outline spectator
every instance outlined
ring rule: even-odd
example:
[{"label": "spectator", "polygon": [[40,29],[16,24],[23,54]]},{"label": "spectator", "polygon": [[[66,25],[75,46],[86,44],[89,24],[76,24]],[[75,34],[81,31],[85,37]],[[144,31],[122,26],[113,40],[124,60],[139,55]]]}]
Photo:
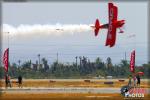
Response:
[{"label": "spectator", "polygon": [[140,87],[140,76],[138,75],[136,76],[137,80],[137,87]]},{"label": "spectator", "polygon": [[19,88],[22,87],[22,77],[23,76],[19,75],[18,80],[18,86]]},{"label": "spectator", "polygon": [[128,85],[130,88],[132,84],[131,80],[132,78],[130,74],[129,76],[129,80]]},{"label": "spectator", "polygon": [[8,82],[8,84],[11,89],[11,83],[10,79],[11,79],[9,75],[7,76]]},{"label": "spectator", "polygon": [[5,88],[9,87],[8,86],[8,74],[6,74],[5,77]]},{"label": "spectator", "polygon": [[133,78],[133,87],[136,88],[136,79],[137,81],[136,76],[134,73]]}]

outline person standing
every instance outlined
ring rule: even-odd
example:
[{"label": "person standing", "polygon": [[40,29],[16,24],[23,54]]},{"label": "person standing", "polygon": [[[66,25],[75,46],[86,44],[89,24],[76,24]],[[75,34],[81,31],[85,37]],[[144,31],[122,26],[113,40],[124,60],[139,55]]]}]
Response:
[{"label": "person standing", "polygon": [[136,76],[137,80],[137,87],[140,87],[140,78],[139,74]]},{"label": "person standing", "polygon": [[11,79],[9,75],[8,76],[8,82],[10,89],[11,87],[11,83],[10,79]]},{"label": "person standing", "polygon": [[23,76],[19,75],[18,80],[18,87],[20,88],[21,87],[22,89],[22,77]]},{"label": "person standing", "polygon": [[133,75],[133,87],[136,88],[136,84],[137,78],[136,80],[136,75]]},{"label": "person standing", "polygon": [[131,80],[132,78],[130,74],[129,76],[129,80],[128,85],[130,88],[132,84]]},{"label": "person standing", "polygon": [[5,77],[5,88],[9,87],[8,86],[8,74],[6,74]]}]

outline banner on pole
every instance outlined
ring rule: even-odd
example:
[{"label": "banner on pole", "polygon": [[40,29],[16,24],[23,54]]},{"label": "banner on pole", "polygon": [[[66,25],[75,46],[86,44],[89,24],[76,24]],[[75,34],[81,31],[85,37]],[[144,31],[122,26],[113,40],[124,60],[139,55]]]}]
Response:
[{"label": "banner on pole", "polygon": [[135,51],[134,49],[131,53],[130,64],[130,72],[134,72],[135,68]]},{"label": "banner on pole", "polygon": [[4,53],[3,57],[3,61],[4,67],[5,72],[8,72],[9,60],[9,48],[7,48]]}]

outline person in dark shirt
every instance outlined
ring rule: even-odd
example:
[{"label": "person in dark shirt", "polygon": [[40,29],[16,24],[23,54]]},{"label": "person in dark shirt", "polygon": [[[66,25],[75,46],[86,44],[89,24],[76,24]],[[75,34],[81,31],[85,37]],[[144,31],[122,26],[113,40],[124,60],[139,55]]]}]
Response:
[{"label": "person in dark shirt", "polygon": [[18,80],[18,86],[19,88],[22,87],[22,77],[23,76],[19,75]]},{"label": "person in dark shirt", "polygon": [[12,87],[11,84],[11,78],[8,74],[8,84],[10,88]]},{"label": "person in dark shirt", "polygon": [[140,76],[138,75],[136,76],[137,80],[137,86],[140,87]]},{"label": "person in dark shirt", "polygon": [[6,74],[5,77],[5,88],[9,87],[8,86],[8,74]]},{"label": "person in dark shirt", "polygon": [[10,76],[7,74],[6,73],[5,80],[5,88],[7,88],[9,86],[11,89],[11,85]]}]

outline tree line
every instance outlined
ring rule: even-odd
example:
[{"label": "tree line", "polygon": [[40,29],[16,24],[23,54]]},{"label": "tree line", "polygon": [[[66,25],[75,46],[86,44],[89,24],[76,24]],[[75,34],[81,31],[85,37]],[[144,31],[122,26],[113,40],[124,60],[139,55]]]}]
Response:
[{"label": "tree line", "polygon": [[[42,58],[41,63],[43,64],[39,64],[37,61],[36,64],[32,64],[32,62],[31,60],[24,62],[21,65],[20,62],[21,62],[19,59],[18,64],[15,63],[9,64],[9,69],[8,73],[11,77],[12,78],[16,78],[20,75],[24,78],[33,78],[37,79],[40,78],[44,79],[51,78],[67,78],[65,79],[74,78],[92,78],[101,76],[104,77],[111,76],[114,78],[128,78],[128,77],[131,73],[129,69],[129,62],[126,60],[121,60],[119,64],[112,64],[112,60],[109,56],[105,62],[100,59],[99,57],[94,60],[96,61],[91,62],[85,57],[80,57],[80,61],[78,65],[77,60],[76,61],[76,62],[70,64],[70,63],[67,64],[61,63],[57,61],[54,62],[50,65],[48,65],[48,60],[47,62],[46,58]],[[140,71],[144,72],[144,74],[143,78],[148,78],[150,75],[150,64],[144,64],[140,67],[135,67],[135,71],[137,72]],[[4,78],[5,73],[4,72],[4,68],[2,67],[0,67],[0,78]]]}]

